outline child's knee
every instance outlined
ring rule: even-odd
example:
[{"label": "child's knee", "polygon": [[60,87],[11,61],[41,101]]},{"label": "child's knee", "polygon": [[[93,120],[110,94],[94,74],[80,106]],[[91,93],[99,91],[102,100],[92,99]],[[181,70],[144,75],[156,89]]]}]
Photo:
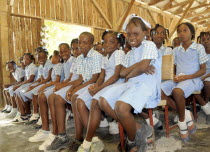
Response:
[{"label": "child's knee", "polygon": [[39,103],[42,103],[46,98],[45,94],[43,93],[41,93],[41,95],[40,93],[38,97],[39,101],[38,99]]},{"label": "child's knee", "polygon": [[50,95],[49,96],[47,101],[49,105],[50,103],[50,105],[55,102],[54,101],[56,95],[54,93]]},{"label": "child's knee", "polygon": [[72,95],[71,100],[72,103],[74,104],[76,101],[78,96],[79,95],[76,94]]},{"label": "child's knee", "polygon": [[183,90],[179,88],[175,88],[175,90],[174,88],[172,92],[173,96],[179,97],[182,97],[184,94]]},{"label": "child's knee", "polygon": [[107,102],[105,98],[101,97],[100,98],[100,99],[98,103],[101,109],[104,110],[106,107],[108,103]]},{"label": "child's knee", "polygon": [[63,98],[58,95],[56,95],[55,100],[55,105],[65,105],[66,102],[62,99]]},{"label": "child's knee", "polygon": [[98,101],[99,100],[93,99],[91,103],[91,109],[94,109],[92,110],[96,109],[100,109]]},{"label": "child's knee", "polygon": [[117,115],[121,114],[120,115],[125,113],[127,108],[126,104],[125,103],[121,101],[117,101],[115,105],[115,111]]},{"label": "child's knee", "polygon": [[85,106],[85,104],[83,100],[79,98],[76,100],[77,109],[80,110],[78,109],[83,109]]}]

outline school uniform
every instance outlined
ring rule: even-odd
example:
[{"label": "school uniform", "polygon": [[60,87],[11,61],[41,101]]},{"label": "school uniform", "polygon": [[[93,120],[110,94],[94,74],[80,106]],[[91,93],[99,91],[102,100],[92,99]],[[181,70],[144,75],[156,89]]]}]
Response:
[{"label": "school uniform", "polygon": [[[45,80],[48,76],[49,72],[53,67],[54,66],[51,62],[50,60],[47,60],[44,65],[45,66],[41,65],[39,66],[38,71],[38,77],[39,79],[42,75]],[[42,84],[33,89],[27,92],[25,91],[27,91],[29,87],[27,88],[23,88],[25,89],[21,90],[21,94],[20,92],[22,98],[23,98],[24,101],[28,101],[28,99],[32,99],[33,95],[38,95],[38,90],[44,85],[46,84]],[[36,85],[38,84],[33,84]]]},{"label": "school uniform", "polygon": [[64,81],[69,78],[70,74],[70,70],[75,59],[73,56],[70,56],[70,57],[67,61],[63,63],[64,75]]},{"label": "school uniform", "polygon": [[[176,67],[176,75],[184,74],[185,75],[191,75],[195,73],[200,70],[200,65],[205,63],[208,61],[208,57],[203,46],[194,42],[193,42],[185,52],[185,49],[181,45],[173,50],[174,56],[174,60]],[[161,84],[161,88],[164,93],[168,96],[172,94],[173,89],[178,88],[182,90],[183,90],[185,99],[186,98],[189,97],[193,92],[201,90],[203,86],[203,82],[202,82],[200,77],[192,79],[190,79],[177,83],[173,82],[172,80],[168,81],[165,82]]]},{"label": "school uniform", "polygon": [[151,63],[150,64],[154,66],[156,70],[154,74],[152,75],[148,75],[144,73],[135,77],[129,79],[126,83],[116,84],[100,96],[106,99],[109,104],[112,108],[114,110],[115,103],[118,101],[122,101],[126,103],[131,105],[134,109],[136,114],[137,113],[141,113],[143,108],[152,108],[156,107],[159,103],[161,99],[161,93],[160,89],[161,79],[161,64],[162,58],[160,52],[159,53],[156,46],[153,42],[144,40],[141,45],[137,48],[133,48],[130,52],[127,53],[124,61],[123,66],[127,68],[131,66],[136,63],[140,62],[145,59],[150,59]]},{"label": "school uniform", "polygon": [[162,45],[158,50],[159,51],[160,51],[162,56],[169,55],[173,55],[173,52],[172,48],[168,47],[166,47]]},{"label": "school uniform", "polygon": [[[55,81],[57,76],[60,76],[60,82],[63,81],[64,77],[63,67],[62,63],[59,63],[57,64],[53,67],[51,77],[51,81]],[[44,93],[47,99],[53,92],[54,86],[55,85],[51,86],[45,89],[47,91],[44,91]]]},{"label": "school uniform", "polygon": [[[79,77],[79,75],[77,73],[77,58],[74,57],[73,60],[73,62],[71,66],[70,70],[66,69],[65,71],[64,69],[64,73],[68,71],[67,70],[71,72],[69,73],[72,73],[73,74],[70,81],[73,81],[78,79]],[[66,99],[66,94],[68,90],[72,85],[68,86],[67,86],[53,93],[56,93],[54,94],[61,96],[64,100],[68,101]]]},{"label": "school uniform", "polygon": [[[25,70],[19,67],[16,67],[14,72],[12,74],[14,78],[16,81],[16,82],[20,82],[23,77],[24,79],[25,75]],[[9,87],[4,89],[4,90],[8,90],[9,93],[12,98],[14,95],[14,93],[13,89],[15,85],[13,85]]]},{"label": "school uniform", "polygon": [[[101,54],[94,50],[90,50],[87,55],[87,57],[83,57],[85,56],[82,54],[77,58],[77,73],[78,75],[81,74],[83,78],[83,81],[84,83],[90,80],[91,79],[93,74],[96,74],[101,72],[102,65],[102,61],[103,57]],[[79,96],[82,100],[87,98],[89,96],[85,94],[81,94],[86,90],[87,90],[90,85],[93,85],[91,84],[90,84],[85,87],[77,91],[75,94],[79,95]]]},{"label": "school uniform", "polygon": [[[113,52],[111,56],[107,56],[103,58],[102,69],[106,70],[105,71],[105,77],[104,82],[105,82],[113,75],[114,75],[115,70],[116,66],[124,64],[123,63],[125,55],[124,51],[120,50],[115,50],[117,51]],[[85,103],[88,109],[90,109],[92,99],[100,100],[99,99],[99,97],[110,88],[114,85],[113,84],[104,88],[98,92],[92,97],[89,92],[87,88],[83,93],[78,96],[78,98],[82,98],[83,96],[83,99],[82,99]],[[124,79],[119,78],[114,84],[118,84],[124,82]]]},{"label": "school uniform", "polygon": [[[37,76],[37,72],[38,70],[35,64],[33,63],[31,63],[31,64],[25,67],[25,76],[26,80],[29,80],[31,75],[35,75],[34,81],[35,80]],[[15,90],[15,94],[19,96],[20,96],[20,93],[21,89],[22,89],[27,86],[31,84],[32,83],[27,83],[22,85],[17,89]]]},{"label": "school uniform", "polygon": [[[209,74],[210,72],[210,54],[206,54],[208,55],[208,60],[206,64],[206,74],[205,75]],[[203,81],[210,81],[210,77],[208,77]]]}]

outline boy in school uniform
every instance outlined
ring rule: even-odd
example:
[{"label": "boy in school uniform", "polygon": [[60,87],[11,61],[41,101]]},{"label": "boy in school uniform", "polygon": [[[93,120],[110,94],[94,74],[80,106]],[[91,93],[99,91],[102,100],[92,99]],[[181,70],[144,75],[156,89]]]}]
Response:
[{"label": "boy in school uniform", "polygon": [[[70,143],[70,149],[77,149],[78,147],[81,143],[83,139],[82,136],[83,129],[78,113],[76,109],[76,101],[79,94],[83,94],[81,93],[92,84],[95,83],[98,78],[99,74],[101,71],[102,64],[102,60],[103,56],[101,54],[94,50],[92,50],[94,40],[94,36],[90,33],[88,32],[84,32],[80,34],[79,39],[79,48],[82,54],[77,58],[77,73],[79,76],[79,78],[73,82],[72,86],[70,88],[66,93],[67,99],[71,104],[74,116],[74,117],[76,136],[74,141]],[[55,150],[68,141],[65,128],[65,119],[66,113],[65,106],[66,102],[61,96],[57,95],[56,97],[55,104],[55,110],[57,123],[58,131],[58,135],[54,140],[51,145],[50,145],[45,149],[50,150]],[[77,147],[75,148],[72,147]]]}]

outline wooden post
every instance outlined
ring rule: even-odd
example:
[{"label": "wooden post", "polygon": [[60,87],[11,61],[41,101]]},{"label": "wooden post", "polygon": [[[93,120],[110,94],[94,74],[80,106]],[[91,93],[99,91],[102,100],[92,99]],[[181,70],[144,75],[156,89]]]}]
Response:
[{"label": "wooden post", "polygon": [[8,71],[6,71],[5,64],[5,62],[9,60],[9,30],[8,26],[9,16],[8,10],[9,6],[8,5],[8,1],[6,0],[0,0],[0,34],[0,67],[0,107],[2,107],[4,103],[3,104],[2,91],[2,85],[10,82],[10,75]]}]

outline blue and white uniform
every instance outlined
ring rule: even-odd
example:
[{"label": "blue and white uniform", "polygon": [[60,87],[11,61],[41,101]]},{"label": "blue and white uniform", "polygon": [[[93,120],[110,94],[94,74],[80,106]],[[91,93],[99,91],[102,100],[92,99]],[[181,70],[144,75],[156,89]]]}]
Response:
[{"label": "blue and white uniform", "polygon": [[[208,60],[206,64],[206,74],[205,75],[209,74],[210,72],[210,54],[206,54],[208,55]],[[208,77],[203,81],[210,81],[210,77]]]},{"label": "blue and white uniform", "polygon": [[[48,77],[49,73],[49,72],[53,67],[53,65],[50,60],[47,60],[44,65],[45,66],[41,65],[39,66],[38,71],[38,77],[39,79],[42,75],[45,80]],[[28,101],[28,99],[32,99],[33,95],[38,95],[38,90],[45,84],[42,84],[33,89],[27,92],[25,92],[29,89],[27,88],[23,88],[25,89],[21,90],[21,94],[20,92],[22,98],[23,98],[24,101]],[[38,83],[34,84],[32,85],[38,85],[36,84]]]},{"label": "blue and white uniform", "polygon": [[141,45],[137,48],[132,49],[131,51],[126,54],[125,60],[123,64],[123,66],[127,68],[143,60],[147,59],[151,60],[151,65],[155,66],[156,72],[152,75],[148,75],[144,73],[135,77],[129,79],[126,83],[116,84],[104,93],[100,96],[104,98],[105,98],[112,108],[114,110],[115,103],[118,101],[122,101],[129,104],[134,108],[136,114],[137,113],[141,113],[143,108],[152,108],[156,107],[159,103],[161,99],[161,93],[160,89],[161,79],[161,71],[162,55],[158,51],[156,46],[153,42],[144,40]]},{"label": "blue and white uniform", "polygon": [[[174,56],[174,60],[176,67],[176,75],[184,74],[185,75],[191,75],[195,73],[200,70],[200,65],[205,63],[208,61],[208,57],[203,46],[194,42],[193,42],[186,51],[181,45],[173,50]],[[200,77],[192,79],[190,79],[177,83],[173,82],[172,80],[166,81],[165,82],[161,84],[161,88],[164,93],[168,96],[172,94],[173,89],[178,88],[182,90],[183,90],[185,99],[186,98],[189,97],[193,92],[201,90],[203,86],[203,82],[202,82]]]},{"label": "blue and white uniform", "polygon": [[[116,66],[121,65],[122,65],[125,57],[125,55],[124,51],[120,50],[115,50],[110,57],[108,56],[104,57],[103,60],[102,69],[106,70],[105,71],[105,78],[104,82],[106,82],[113,74],[114,76]],[[99,97],[110,88],[114,85],[112,84],[104,88],[97,93],[92,97],[89,92],[88,89],[83,92],[83,93],[78,96],[78,98],[81,98],[85,103],[88,109],[90,109],[90,107],[92,99],[100,100],[99,99]],[[124,82],[124,79],[118,79],[114,84],[118,84]]]}]

